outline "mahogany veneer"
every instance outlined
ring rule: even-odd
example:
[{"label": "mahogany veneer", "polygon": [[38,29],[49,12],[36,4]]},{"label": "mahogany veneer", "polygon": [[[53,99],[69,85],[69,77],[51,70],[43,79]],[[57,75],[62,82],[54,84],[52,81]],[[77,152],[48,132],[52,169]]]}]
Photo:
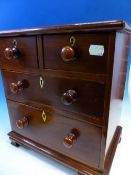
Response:
[{"label": "mahogany veneer", "polygon": [[12,144],[16,146],[25,145],[76,170],[80,175],[108,175],[118,143],[120,139],[122,129],[119,125],[121,106],[124,90],[131,28],[125,21],[110,21],[108,22],[92,23],[38,28],[36,29],[28,29],[9,31],[4,31],[0,32],[0,63],[10,119],[12,130],[9,134]]}]

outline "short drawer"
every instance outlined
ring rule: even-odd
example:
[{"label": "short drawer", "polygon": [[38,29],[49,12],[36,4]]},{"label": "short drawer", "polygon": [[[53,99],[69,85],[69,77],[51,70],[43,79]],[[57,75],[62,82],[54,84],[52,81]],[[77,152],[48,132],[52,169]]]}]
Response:
[{"label": "short drawer", "polygon": [[16,37],[0,38],[0,66],[7,66],[7,68],[12,68],[10,69],[19,68],[38,68],[37,53],[36,37],[30,36],[28,37]]},{"label": "short drawer", "polygon": [[70,71],[82,72],[98,74],[106,74],[107,63],[108,55],[108,41],[109,37],[107,32],[107,34],[103,33],[98,33],[94,34],[69,34],[51,35],[47,35],[43,36],[44,61],[44,65],[45,69],[63,70]]},{"label": "short drawer", "polygon": [[[99,163],[101,152],[101,128],[91,125],[85,122],[81,122],[72,119],[66,118],[56,113],[49,113],[51,112],[45,109],[37,109],[33,107],[27,106],[20,103],[14,102],[8,100],[9,113],[11,122],[12,130],[32,140],[45,146],[61,153],[68,156],[69,157],[85,164],[98,168],[99,167]],[[68,139],[70,140],[68,143]]]},{"label": "short drawer", "polygon": [[26,101],[30,100],[46,104],[59,109],[71,112],[81,113],[90,116],[94,117],[99,119],[103,117],[105,93],[105,85],[101,83],[90,81],[78,79],[72,79],[61,77],[63,78],[57,77],[44,75],[32,74],[25,73],[25,74],[21,73],[2,71],[6,94],[8,99],[14,100],[17,101]]}]

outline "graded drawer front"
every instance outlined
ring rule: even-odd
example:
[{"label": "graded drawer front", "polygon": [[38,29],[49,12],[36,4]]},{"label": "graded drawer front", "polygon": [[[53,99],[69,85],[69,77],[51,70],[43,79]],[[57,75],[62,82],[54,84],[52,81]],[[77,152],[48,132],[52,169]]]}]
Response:
[{"label": "graded drawer front", "polygon": [[[46,69],[50,69],[63,70],[70,71],[83,72],[99,74],[106,74],[107,61],[108,57],[108,33],[106,34],[99,33],[97,34],[76,34],[70,35],[72,34],[51,35],[46,35],[43,37],[44,57],[44,64]],[[74,40],[71,38],[73,36]],[[77,59],[72,59],[72,58],[76,58]]]},{"label": "graded drawer front", "polygon": [[[42,75],[44,76],[29,74],[17,73],[4,71],[2,72],[4,81],[7,98],[10,99],[17,101],[26,101],[30,100],[35,101],[49,105],[55,107],[59,109],[64,110],[71,112],[77,112],[89,115],[89,116],[101,118],[103,117],[104,105],[105,85],[100,83],[91,81],[74,79],[62,78],[50,76]],[[43,86],[41,89],[40,82],[43,81]],[[19,82],[21,82],[22,86],[21,88],[21,86]],[[12,90],[13,87],[13,92]]]},{"label": "graded drawer front", "polygon": [[[55,113],[51,113],[45,109],[44,110],[44,111],[46,115],[46,120],[43,120],[42,116],[43,110],[44,109],[37,109],[32,107],[26,106],[20,103],[14,102],[8,100],[8,104],[12,130],[36,142],[46,146],[61,153],[70,157],[80,162],[83,162],[84,164],[88,163],[88,165],[90,165],[94,167],[98,167],[99,165],[100,154],[101,146],[101,128],[91,125],[85,122],[81,122],[72,119],[66,118]],[[69,144],[66,144],[66,142],[65,138],[71,137],[71,132],[73,132],[72,129],[74,129],[74,133],[75,136]],[[24,123],[22,124],[22,121],[25,121],[24,116],[29,121]],[[19,130],[20,125],[24,128],[20,129]],[[78,133],[75,132],[77,131]]]},{"label": "graded drawer front", "polygon": [[38,68],[37,55],[36,37],[9,37],[7,38],[0,38],[0,66],[6,66],[9,68],[27,68]]}]

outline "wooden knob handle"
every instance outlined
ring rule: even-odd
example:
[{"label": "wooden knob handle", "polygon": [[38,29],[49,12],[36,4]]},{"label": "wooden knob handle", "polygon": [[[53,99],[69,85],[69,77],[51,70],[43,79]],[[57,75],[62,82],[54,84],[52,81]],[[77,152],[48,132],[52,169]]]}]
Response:
[{"label": "wooden knob handle", "polygon": [[62,97],[62,101],[64,105],[70,105],[74,102],[76,101],[77,97],[77,92],[74,90],[68,90],[67,92],[63,93]]},{"label": "wooden knob handle", "polygon": [[71,131],[64,139],[63,143],[65,147],[70,148],[71,148],[79,136],[80,135],[79,131],[75,128],[71,129]]},{"label": "wooden knob handle", "polygon": [[24,118],[17,121],[16,124],[19,129],[22,129],[29,124],[29,122],[27,117],[24,117]]},{"label": "wooden knob handle", "polygon": [[20,81],[16,82],[18,83],[14,83],[14,82],[10,84],[10,89],[12,93],[16,94],[22,90],[23,88],[23,83]]},{"label": "wooden knob handle", "polygon": [[62,48],[61,53],[61,59],[62,57],[63,61],[67,61],[65,62],[70,61],[71,61],[75,59],[76,59],[75,56],[75,52],[74,48],[69,46],[66,46]]},{"label": "wooden knob handle", "polygon": [[4,51],[5,58],[9,60],[16,59],[19,55],[19,51],[15,46],[12,48],[6,48]]}]

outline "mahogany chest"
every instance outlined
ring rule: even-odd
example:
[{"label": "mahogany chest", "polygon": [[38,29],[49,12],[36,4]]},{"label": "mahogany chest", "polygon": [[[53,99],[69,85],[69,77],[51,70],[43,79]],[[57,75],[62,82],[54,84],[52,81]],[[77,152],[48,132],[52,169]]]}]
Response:
[{"label": "mahogany chest", "polygon": [[125,82],[131,28],[125,21],[108,21],[110,22],[89,23],[57,26],[18,30],[4,31],[0,32],[0,65],[5,91],[12,131],[8,134],[12,144],[17,146],[21,145],[25,145],[76,170],[80,175],[108,175],[115,152],[120,139],[122,127],[119,124],[120,114]]}]

